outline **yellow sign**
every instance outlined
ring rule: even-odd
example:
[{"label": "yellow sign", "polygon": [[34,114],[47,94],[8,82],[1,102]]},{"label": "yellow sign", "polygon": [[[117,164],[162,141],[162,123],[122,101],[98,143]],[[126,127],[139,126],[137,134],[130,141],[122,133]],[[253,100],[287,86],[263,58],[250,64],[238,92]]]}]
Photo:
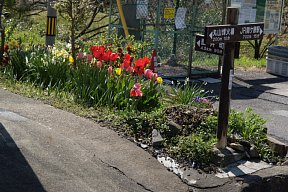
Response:
[{"label": "yellow sign", "polygon": [[56,17],[54,17],[48,16],[47,19],[47,24],[46,35],[49,36],[55,36],[56,34]]},{"label": "yellow sign", "polygon": [[164,8],[164,19],[173,19],[175,16],[175,8]]}]

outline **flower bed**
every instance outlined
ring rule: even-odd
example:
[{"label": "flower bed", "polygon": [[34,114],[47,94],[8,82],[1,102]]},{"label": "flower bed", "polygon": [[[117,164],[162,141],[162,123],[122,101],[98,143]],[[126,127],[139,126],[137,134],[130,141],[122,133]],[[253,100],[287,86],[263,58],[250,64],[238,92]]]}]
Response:
[{"label": "flower bed", "polygon": [[[211,102],[200,85],[190,85],[188,79],[182,84],[175,82],[174,86],[170,87],[163,85],[163,80],[149,68],[150,61],[149,57],[137,58],[137,50],[133,50],[130,44],[125,52],[123,47],[113,46],[93,45],[86,53],[79,50],[76,61],[71,57],[68,50],[52,48],[48,49],[37,47],[25,50],[20,47],[11,50],[11,63],[2,70],[8,78],[15,79],[21,82],[32,84],[47,93],[55,92],[60,94],[64,92],[72,97],[75,102],[87,107],[97,108],[102,107],[107,107],[116,114],[112,121],[117,125],[115,129],[137,142],[148,146],[154,154],[158,150],[154,147],[151,139],[153,130],[157,130],[162,136],[161,153],[168,154],[181,161],[190,162],[199,162],[204,166],[209,166],[211,162],[212,149],[216,142],[217,112],[213,110]],[[229,122],[229,138],[236,142],[244,140],[252,143],[256,146],[261,158],[269,162],[276,162],[275,156],[266,143],[266,134],[263,130],[264,120],[251,111],[244,113],[232,112]],[[76,62],[76,68],[71,64]]]}]

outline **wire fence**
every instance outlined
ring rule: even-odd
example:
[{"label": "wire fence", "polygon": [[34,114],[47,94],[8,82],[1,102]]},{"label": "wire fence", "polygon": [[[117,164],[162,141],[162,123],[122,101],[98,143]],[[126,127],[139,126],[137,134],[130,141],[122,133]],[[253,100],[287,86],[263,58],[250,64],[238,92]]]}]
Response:
[{"label": "wire fence", "polygon": [[[201,73],[206,70],[213,72],[218,71],[219,56],[209,54],[202,52],[194,51],[195,37],[196,34],[203,34],[205,26],[213,24],[214,25],[221,24],[222,20],[222,1],[218,0],[164,0],[122,0],[122,4],[125,17],[129,29],[129,33],[139,40],[150,42],[151,46],[147,50],[156,49],[159,57],[162,64],[168,63],[172,58],[176,57],[177,65],[187,70],[192,57],[192,74],[198,71]],[[110,34],[114,33],[123,34],[123,30],[121,24],[110,25],[109,30]],[[117,15],[117,5],[115,1],[110,0],[110,18],[112,21],[113,15]],[[175,73],[175,76],[180,75]]]}]

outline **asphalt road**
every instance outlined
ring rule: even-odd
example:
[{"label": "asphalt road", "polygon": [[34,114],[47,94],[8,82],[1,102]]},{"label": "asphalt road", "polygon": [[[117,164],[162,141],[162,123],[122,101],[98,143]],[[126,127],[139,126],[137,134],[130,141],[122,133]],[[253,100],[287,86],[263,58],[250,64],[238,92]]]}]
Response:
[{"label": "asphalt road", "polygon": [[[260,114],[263,118],[267,120],[266,126],[269,134],[277,138],[288,145],[288,80],[288,77],[282,77],[269,74],[263,71],[237,71],[236,69],[233,84],[232,93],[231,108],[233,108],[242,111],[249,107],[253,109],[256,113]],[[208,84],[209,89],[213,89],[214,91],[213,95],[219,96],[220,84]],[[218,103],[215,103],[215,106],[218,107]]]},{"label": "asphalt road", "polygon": [[188,187],[175,175],[171,172],[167,171],[158,161],[145,151],[129,141],[120,137],[113,131],[103,127],[91,121],[34,100],[10,93],[0,88],[0,192],[34,192],[48,191],[55,192],[93,192],[116,192],[133,191],[138,192],[151,191],[164,192],[187,191]]}]

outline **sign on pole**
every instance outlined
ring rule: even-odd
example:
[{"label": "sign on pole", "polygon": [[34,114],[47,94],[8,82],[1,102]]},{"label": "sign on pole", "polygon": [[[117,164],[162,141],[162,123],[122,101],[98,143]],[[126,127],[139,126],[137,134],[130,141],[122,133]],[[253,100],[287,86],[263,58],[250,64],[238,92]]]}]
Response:
[{"label": "sign on pole", "polygon": [[248,40],[253,40],[263,38],[264,33],[264,23],[248,23],[250,24],[230,25],[205,26],[205,43],[209,44],[210,43],[231,42],[241,41]]},{"label": "sign on pole", "polygon": [[195,48],[196,51],[200,51],[209,53],[219,55],[223,55],[224,45],[224,43],[217,43],[205,44],[205,39],[204,35],[196,35]]},{"label": "sign on pole", "polygon": [[[196,36],[195,45],[195,50],[197,51],[206,52],[212,54],[214,54],[222,56],[224,52],[224,43],[217,43],[205,44],[205,37],[206,36],[197,34]],[[234,58],[239,58],[239,57],[240,51],[239,53],[240,47],[240,42],[235,42],[235,47]]]}]

